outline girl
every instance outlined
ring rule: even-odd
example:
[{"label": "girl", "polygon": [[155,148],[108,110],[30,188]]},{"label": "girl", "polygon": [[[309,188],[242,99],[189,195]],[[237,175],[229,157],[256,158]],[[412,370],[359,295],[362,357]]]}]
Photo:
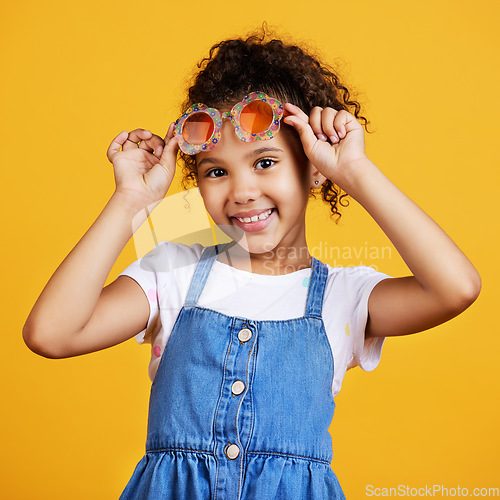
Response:
[{"label": "girl", "polygon": [[[133,337],[152,344],[150,375],[152,380],[146,449],[122,495],[121,499],[340,499],[345,497],[331,468],[332,448],[328,430],[334,411],[334,399],[347,369],[357,365],[371,371],[378,364],[384,337],[416,333],[449,320],[467,308],[478,297],[481,281],[475,268],[439,226],[385,177],[366,154],[359,106],[333,72],[298,47],[265,36],[223,41],[211,49],[188,93],[181,118],[171,124],[164,139],[143,128],[121,133],[111,142],[107,155],[114,167],[116,189],[97,220],[55,272],[30,313],[23,332],[25,342],[35,353],[52,358],[70,357],[110,347]],[[305,235],[305,213],[309,197],[319,191],[336,217],[346,192],[364,207],[390,239],[414,275],[394,279],[367,267],[333,268],[310,256]],[[184,181],[194,180],[212,219],[228,238],[226,244],[209,246],[160,242],[149,255],[131,264],[114,282],[102,288],[114,262],[138,225],[164,197],[172,181],[179,149],[185,168]]]}]

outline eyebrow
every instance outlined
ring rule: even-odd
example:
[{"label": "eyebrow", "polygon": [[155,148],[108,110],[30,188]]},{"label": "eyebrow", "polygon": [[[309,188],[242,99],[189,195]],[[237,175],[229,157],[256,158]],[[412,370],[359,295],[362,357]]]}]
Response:
[{"label": "eyebrow", "polygon": [[[267,146],[268,147],[262,147],[249,152],[244,157],[244,159],[248,159],[266,152],[279,152],[283,153],[283,151],[279,148]],[[208,157],[203,159],[197,164],[197,168],[200,169],[202,165],[207,164],[214,164],[224,162],[219,159],[212,157]]]}]

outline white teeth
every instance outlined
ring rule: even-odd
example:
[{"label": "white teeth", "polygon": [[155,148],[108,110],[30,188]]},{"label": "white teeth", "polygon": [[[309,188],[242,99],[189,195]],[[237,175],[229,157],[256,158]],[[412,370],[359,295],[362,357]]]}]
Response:
[{"label": "white teeth", "polygon": [[267,218],[272,213],[272,209],[269,210],[258,215],[254,216],[250,218],[248,217],[242,218],[236,217],[239,221],[247,223],[251,222],[255,222],[259,220],[263,220]]},{"label": "white teeth", "polygon": [[266,212],[259,214],[258,218],[259,220],[263,220],[270,216],[273,210],[271,209]]}]

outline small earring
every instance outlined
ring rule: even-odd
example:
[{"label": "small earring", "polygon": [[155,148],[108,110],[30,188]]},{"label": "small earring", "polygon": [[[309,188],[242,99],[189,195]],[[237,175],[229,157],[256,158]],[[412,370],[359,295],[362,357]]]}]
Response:
[{"label": "small earring", "polygon": [[320,181],[316,180],[314,181],[315,185],[318,185],[320,183],[318,182]]}]

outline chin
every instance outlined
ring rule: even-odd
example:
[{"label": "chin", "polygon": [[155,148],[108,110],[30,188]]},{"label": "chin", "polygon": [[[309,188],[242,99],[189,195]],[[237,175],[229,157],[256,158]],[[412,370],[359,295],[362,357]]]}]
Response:
[{"label": "chin", "polygon": [[252,241],[251,236],[249,239],[243,238],[239,241],[237,243],[240,247],[250,254],[257,255],[263,255],[268,254],[273,252],[277,246],[275,242],[265,241]]},{"label": "chin", "polygon": [[274,240],[270,234],[246,232],[235,224],[229,224],[216,224],[217,228],[221,231],[243,250],[247,253],[254,254],[265,254],[273,251],[277,247],[278,242]]}]

